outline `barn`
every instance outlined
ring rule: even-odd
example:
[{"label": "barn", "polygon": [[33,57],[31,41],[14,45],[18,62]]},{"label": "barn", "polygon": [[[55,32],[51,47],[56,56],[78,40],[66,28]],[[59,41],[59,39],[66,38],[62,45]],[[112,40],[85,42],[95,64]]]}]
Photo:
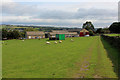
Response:
[{"label": "barn", "polygon": [[60,33],[50,32],[49,35],[49,40],[65,40],[65,34],[64,33]]},{"label": "barn", "polygon": [[69,32],[66,30],[52,30],[52,32],[50,32],[50,36],[53,36],[51,35],[55,36],[57,34],[65,34],[65,37],[75,37],[79,36],[77,32]]},{"label": "barn", "polygon": [[85,29],[83,29],[80,31],[80,35],[79,36],[81,37],[85,36],[89,36],[89,31]]},{"label": "barn", "polygon": [[45,33],[42,31],[27,31],[26,34],[26,38],[29,39],[36,39],[45,38]]},{"label": "barn", "polygon": [[56,38],[59,40],[65,40],[65,34],[56,34]]},{"label": "barn", "polygon": [[49,33],[49,39],[52,40],[58,40],[62,39],[60,40],[65,40],[65,37],[74,37],[78,36],[78,33],[76,32],[69,32],[65,30],[53,30],[53,31]]}]

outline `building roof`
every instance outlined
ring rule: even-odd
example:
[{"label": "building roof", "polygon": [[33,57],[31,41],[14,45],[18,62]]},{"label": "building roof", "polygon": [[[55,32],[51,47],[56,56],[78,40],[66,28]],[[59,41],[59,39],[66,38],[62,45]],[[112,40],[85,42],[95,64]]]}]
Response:
[{"label": "building roof", "polygon": [[50,35],[61,34],[72,34],[77,35],[77,32],[50,32]]},{"label": "building roof", "polygon": [[52,32],[60,33],[63,32],[69,32],[66,30],[52,30]]},{"label": "building roof", "polygon": [[80,32],[82,30],[80,29],[70,29],[67,31],[72,32]]},{"label": "building roof", "polygon": [[35,36],[44,35],[46,34],[42,31],[27,31],[26,34],[30,36]]},{"label": "building roof", "polygon": [[84,29],[83,29],[79,32],[90,32],[88,30]]}]

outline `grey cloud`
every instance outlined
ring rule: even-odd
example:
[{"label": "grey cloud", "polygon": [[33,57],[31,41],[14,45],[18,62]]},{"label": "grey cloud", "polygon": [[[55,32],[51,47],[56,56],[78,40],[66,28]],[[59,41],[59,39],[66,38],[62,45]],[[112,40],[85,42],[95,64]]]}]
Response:
[{"label": "grey cloud", "polygon": [[72,12],[63,11],[53,10],[52,11],[48,10],[46,11],[40,12],[40,14],[36,16],[32,16],[35,18],[49,19],[73,19],[74,17],[74,13]]},{"label": "grey cloud", "polygon": [[[68,19],[82,19],[80,20],[84,19],[83,20],[87,19],[85,20],[90,19],[98,20],[102,21],[98,23],[94,23],[96,24],[94,25],[101,26],[109,25],[109,23],[101,23],[107,20],[111,20],[109,19],[113,20],[117,19],[117,9],[115,10],[110,9],[106,9],[90,8],[91,9],[80,8],[76,11],[73,12],[72,10],[71,13],[69,9],[69,11],[64,9],[65,10],[58,10],[56,7],[56,10],[50,9],[44,9],[37,7],[41,5],[28,5],[16,3],[11,2],[13,3],[3,4],[2,7],[2,11],[3,15],[7,16],[6,15],[12,16],[11,15],[18,17],[16,16],[33,16],[29,19],[57,19],[65,21],[63,20]],[[10,21],[7,23],[14,23],[21,24],[19,23],[23,24],[21,23],[28,24],[41,24],[42,26],[42,24],[46,25],[44,24],[49,25],[80,25],[78,24],[67,22],[53,22],[55,23],[49,22],[51,23],[45,22],[23,22],[25,21],[21,22],[14,22]],[[82,24],[81,21],[80,24]]]},{"label": "grey cloud", "polygon": [[92,19],[90,18],[101,19],[108,19],[110,17],[116,17],[117,15],[117,11],[102,9],[96,9],[92,8],[94,9],[90,8],[92,9],[80,9],[76,12],[72,12],[62,11],[52,10],[54,11],[48,11],[50,10],[42,12],[38,15],[34,17],[34,16],[32,17],[36,18],[51,19],[78,19],[87,18]]},{"label": "grey cloud", "polygon": [[38,6],[30,5],[24,5],[12,2],[8,2],[10,3],[4,3],[0,6],[2,6],[2,12],[4,16],[4,14],[11,15],[18,15],[16,16],[28,15],[35,14],[38,10],[36,7]]},{"label": "grey cloud", "polygon": [[84,17],[95,18],[96,17],[98,19],[104,17],[110,17],[108,16],[112,17],[110,16],[114,17],[117,16],[117,11],[110,10],[104,9],[91,8],[89,9],[79,9],[75,15],[76,18],[86,18]]},{"label": "grey cloud", "polygon": [[117,15],[117,10],[111,10],[103,9],[91,8],[89,9],[79,8],[78,11],[74,12],[70,12],[69,10],[69,12],[66,10],[67,11],[57,10],[41,9],[37,7],[39,5],[27,5],[15,3],[9,3],[7,4],[3,4],[2,7],[2,12],[4,16],[4,14],[8,15],[12,15],[21,16],[25,15],[27,16],[29,15],[33,17],[34,18],[50,19],[76,19],[87,18],[91,18],[102,19],[102,17],[106,17],[106,18],[110,16],[111,17],[116,17]]}]

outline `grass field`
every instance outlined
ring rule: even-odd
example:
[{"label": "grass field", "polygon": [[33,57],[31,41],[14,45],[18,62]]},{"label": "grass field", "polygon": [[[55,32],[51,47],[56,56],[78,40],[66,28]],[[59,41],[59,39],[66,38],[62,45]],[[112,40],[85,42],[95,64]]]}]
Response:
[{"label": "grass field", "polygon": [[120,34],[106,34],[104,35],[113,36],[120,36]]},{"label": "grass field", "polygon": [[[117,73],[117,65],[116,61],[119,59],[116,59],[117,55],[118,55],[118,51],[112,47],[106,42],[98,36],[99,37],[88,37],[72,38],[75,41],[73,42],[70,41],[71,38],[67,38],[67,39],[62,42],[63,43],[54,44],[54,41],[50,41],[51,43],[50,45],[45,43],[47,39],[35,40],[25,40],[24,42],[20,40],[11,40],[5,41],[2,48],[3,68],[3,75],[1,75],[5,78],[83,78],[81,77],[88,78],[116,78],[118,74]],[[113,53],[114,51],[114,55]]]},{"label": "grass field", "polygon": [[2,41],[0,39],[0,80],[2,77]]}]

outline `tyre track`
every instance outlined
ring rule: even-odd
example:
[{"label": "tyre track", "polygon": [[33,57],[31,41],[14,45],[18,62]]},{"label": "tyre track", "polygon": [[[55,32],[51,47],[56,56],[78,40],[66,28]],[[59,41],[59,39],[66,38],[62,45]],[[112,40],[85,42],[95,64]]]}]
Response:
[{"label": "tyre track", "polygon": [[[85,78],[87,76],[86,72],[89,71],[91,63],[90,65],[90,62],[89,62],[92,56],[92,55],[94,48],[95,45],[93,44],[96,44],[97,38],[94,38],[96,39],[92,41],[94,42],[92,42],[90,47],[87,51],[87,55],[84,56],[84,61],[81,63],[80,64],[79,62],[75,64],[80,67],[80,71],[79,69],[78,73],[74,74],[73,77],[78,78]],[[81,64],[82,64],[82,65],[81,66]]]}]

